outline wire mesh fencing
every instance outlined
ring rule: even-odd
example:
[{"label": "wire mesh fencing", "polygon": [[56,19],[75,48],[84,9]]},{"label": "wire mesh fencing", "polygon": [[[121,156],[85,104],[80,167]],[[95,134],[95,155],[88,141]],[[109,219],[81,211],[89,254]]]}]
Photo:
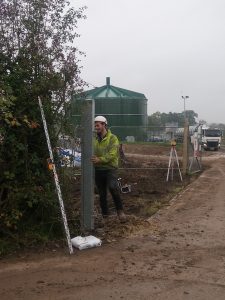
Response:
[{"label": "wire mesh fencing", "polygon": [[[124,204],[126,214],[133,214],[137,216],[150,216],[156,208],[167,203],[169,198],[190,181],[189,176],[181,183],[178,171],[178,167],[174,164],[174,176],[173,181],[166,182],[171,146],[171,140],[175,138],[175,133],[174,128],[168,127],[125,127],[114,126],[109,128],[113,134],[117,135],[120,141],[119,152],[120,162],[118,172],[118,184]],[[57,150],[59,159],[58,165],[63,192],[68,213],[68,219],[72,227],[78,230],[80,226],[81,198],[81,158],[82,128],[77,128],[74,132],[74,136],[60,136]],[[96,220],[101,214],[97,191],[95,188],[95,202],[93,214]],[[182,163],[182,144],[178,142],[176,149],[180,163]],[[113,201],[109,193],[108,197],[109,207],[112,214],[116,214]]]}]

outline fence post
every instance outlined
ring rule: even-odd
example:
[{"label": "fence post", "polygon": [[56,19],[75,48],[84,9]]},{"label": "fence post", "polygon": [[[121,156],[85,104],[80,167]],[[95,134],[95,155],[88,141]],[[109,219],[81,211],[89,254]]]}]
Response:
[{"label": "fence post", "polygon": [[94,172],[93,163],[91,162],[91,158],[93,154],[93,143],[94,121],[94,100],[89,98],[88,98],[82,102],[82,110],[81,123],[82,127],[81,146],[81,170],[82,174],[81,191],[81,223],[82,229],[86,230],[90,230],[94,228],[94,220],[93,216],[94,206]]},{"label": "fence post", "polygon": [[189,146],[189,124],[187,119],[185,119],[184,128],[183,145],[183,156],[182,173],[184,175],[186,175],[188,167],[189,161],[188,144]]}]

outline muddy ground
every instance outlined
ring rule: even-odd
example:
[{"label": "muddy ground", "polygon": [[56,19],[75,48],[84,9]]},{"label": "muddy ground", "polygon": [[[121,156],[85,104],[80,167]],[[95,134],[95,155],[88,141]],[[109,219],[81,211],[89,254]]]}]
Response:
[{"label": "muddy ground", "polygon": [[[200,173],[191,174],[181,179],[178,170],[178,165],[174,161],[174,174],[173,181],[170,175],[168,183],[166,180],[168,169],[168,165],[171,146],[163,144],[162,145],[158,144],[128,144],[124,145],[124,150],[126,159],[121,163],[119,171],[119,177],[121,177],[121,183],[123,187],[129,186],[130,190],[128,193],[121,193],[124,206],[124,210],[127,216],[127,223],[125,228],[117,219],[116,213],[113,202],[110,195],[108,195],[109,210],[111,216],[105,225],[103,230],[101,214],[99,205],[98,194],[95,195],[95,204],[94,208],[95,214],[95,231],[92,233],[97,235],[106,242],[119,237],[125,237],[132,232],[135,232],[142,227],[146,227],[146,219],[152,215],[160,208],[168,205],[169,201],[179,192],[198,177]],[[80,234],[79,229],[80,228],[76,221],[80,219],[80,176],[71,176],[69,187],[71,191],[68,197],[66,210],[69,212],[68,216],[72,230],[72,235]],[[179,160],[179,166],[182,167],[182,162],[181,158],[182,152],[182,148],[180,144],[177,148],[177,153]],[[205,158],[216,153],[212,151],[203,153]],[[209,163],[205,162],[203,168],[207,168]],[[68,184],[65,189],[68,191]]]},{"label": "muddy ground", "polygon": [[[170,144],[128,144],[124,145],[125,161],[121,162],[118,174],[121,179],[121,185],[129,187],[130,191],[127,193],[121,193],[125,212],[127,216],[127,227],[121,226],[117,219],[115,208],[112,199],[108,194],[108,199],[110,214],[110,220],[104,227],[104,232],[102,229],[102,220],[97,191],[95,195],[94,212],[95,231],[92,233],[98,235],[105,241],[109,241],[118,237],[126,237],[130,232],[134,232],[146,226],[146,219],[156,212],[160,208],[168,204],[170,199],[198,176],[198,174],[184,177],[181,182],[176,163],[174,166],[174,180],[166,181],[170,151],[171,149]],[[80,169],[62,168],[60,175],[60,180],[69,224],[72,236],[82,234],[80,223],[81,183]],[[180,145],[177,151],[179,158],[179,163],[181,164],[181,158],[182,150]],[[59,222],[61,222],[60,215]]]},{"label": "muddy ground", "polygon": [[[223,153],[210,153],[210,157],[205,157],[202,162],[206,166],[204,172],[195,180],[191,181],[181,190],[182,186],[173,186],[180,189],[180,193],[173,195],[173,199],[164,203],[156,214],[146,213],[146,205],[137,205],[135,200],[146,196],[146,202],[157,196],[154,201],[156,203],[172,194],[167,189],[174,184],[165,184],[165,170],[162,169],[158,179],[160,188],[152,187],[154,182],[148,181],[157,174],[156,170],[149,176],[146,169],[142,175],[146,177],[146,181],[141,177],[146,189],[139,191],[138,184],[133,191],[133,195],[124,195],[125,209],[129,216],[128,224],[120,224],[113,215],[110,222],[99,231],[99,235],[103,235],[103,247],[81,251],[75,250],[75,254],[70,256],[58,246],[50,251],[39,253],[26,252],[10,258],[4,258],[0,260],[0,299],[105,299],[174,299],[215,299],[220,300],[224,299],[225,289],[225,203],[224,199],[225,191],[225,158]],[[131,181],[140,178],[132,172],[127,178]],[[149,158],[142,160],[144,164],[148,163]],[[134,206],[131,210],[130,202],[134,202]],[[165,165],[163,160],[159,165]]]}]

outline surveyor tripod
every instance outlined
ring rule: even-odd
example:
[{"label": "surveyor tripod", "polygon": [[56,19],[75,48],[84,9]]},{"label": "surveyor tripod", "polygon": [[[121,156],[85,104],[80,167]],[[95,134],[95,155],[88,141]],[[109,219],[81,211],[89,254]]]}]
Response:
[{"label": "surveyor tripod", "polygon": [[170,174],[171,172],[171,180],[173,180],[174,176],[174,169],[175,163],[176,163],[179,173],[181,181],[183,181],[182,176],[180,169],[179,162],[176,149],[176,142],[174,141],[171,142],[171,147],[169,161],[167,175],[166,181],[168,182]]}]

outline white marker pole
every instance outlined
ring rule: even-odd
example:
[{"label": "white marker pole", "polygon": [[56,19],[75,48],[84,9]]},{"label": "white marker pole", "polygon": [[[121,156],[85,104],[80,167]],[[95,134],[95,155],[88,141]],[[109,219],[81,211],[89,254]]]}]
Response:
[{"label": "white marker pole", "polygon": [[53,156],[51,144],[48,131],[47,125],[43,108],[42,102],[40,97],[38,97],[39,104],[44,128],[46,138],[49,152],[50,158],[52,162],[53,166],[53,171],[55,183],[58,195],[58,198],[60,206],[65,231],[68,245],[70,255],[71,254],[73,254],[73,249],[71,240],[70,235],[68,224],[63,202],[61,190],[58,177],[56,170],[56,168],[54,162],[54,158]]}]

